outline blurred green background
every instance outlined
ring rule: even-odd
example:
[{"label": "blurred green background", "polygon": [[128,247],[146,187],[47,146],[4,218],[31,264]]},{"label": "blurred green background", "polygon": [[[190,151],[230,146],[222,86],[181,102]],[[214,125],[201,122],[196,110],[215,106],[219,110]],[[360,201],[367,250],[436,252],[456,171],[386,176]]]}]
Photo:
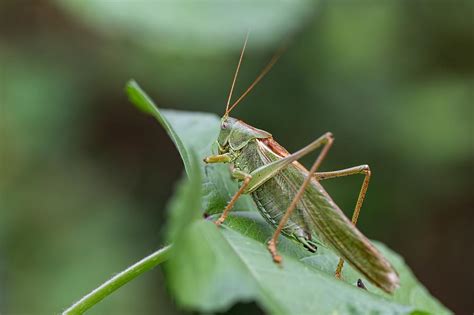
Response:
[{"label": "blurred green background", "polygon": [[[251,29],[249,44],[235,93],[242,93],[277,49],[286,43],[288,49],[271,72],[232,114],[269,132],[291,152],[330,130],[337,139],[322,169],[331,170],[367,163],[372,167],[373,177],[360,219],[360,227],[369,237],[381,240],[402,255],[429,291],[455,312],[469,314],[474,310],[473,242],[474,216],[473,178],[474,174],[474,1],[294,1],[290,2],[254,1],[76,1],[0,1],[0,313],[5,314],[51,314],[61,310],[113,274],[163,245],[164,207],[183,168],[176,149],[158,124],[132,107],[123,91],[125,81],[134,77],[161,107],[221,114],[246,30]],[[137,279],[98,305],[90,314],[173,314],[178,312],[166,290],[160,268]],[[323,183],[348,214],[354,206],[362,178],[352,177]]]}]

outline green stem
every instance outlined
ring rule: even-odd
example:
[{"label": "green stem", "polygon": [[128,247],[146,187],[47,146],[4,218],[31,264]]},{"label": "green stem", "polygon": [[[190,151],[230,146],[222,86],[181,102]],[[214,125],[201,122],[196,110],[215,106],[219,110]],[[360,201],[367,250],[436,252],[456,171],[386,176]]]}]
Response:
[{"label": "green stem", "polygon": [[169,258],[172,245],[167,245],[141,260],[113,277],[98,287],[75,303],[73,305],[63,312],[63,315],[76,314],[81,314],[125,284],[132,280],[143,273],[153,268],[159,264],[165,261]]}]

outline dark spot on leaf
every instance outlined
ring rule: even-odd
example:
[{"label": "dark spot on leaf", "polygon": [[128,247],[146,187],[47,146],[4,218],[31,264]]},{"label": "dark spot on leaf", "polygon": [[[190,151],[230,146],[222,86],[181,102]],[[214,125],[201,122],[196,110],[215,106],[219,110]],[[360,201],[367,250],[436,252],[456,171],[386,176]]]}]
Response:
[{"label": "dark spot on leaf", "polygon": [[367,289],[365,285],[360,278],[359,280],[358,278],[357,283],[357,287],[363,289],[367,290]]}]

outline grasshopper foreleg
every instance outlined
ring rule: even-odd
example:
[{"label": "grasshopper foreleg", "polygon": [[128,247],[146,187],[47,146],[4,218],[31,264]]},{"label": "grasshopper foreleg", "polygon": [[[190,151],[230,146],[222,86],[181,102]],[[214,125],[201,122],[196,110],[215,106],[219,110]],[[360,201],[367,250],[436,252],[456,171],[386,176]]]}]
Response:
[{"label": "grasshopper foreleg", "polygon": [[231,161],[231,156],[228,154],[220,154],[218,155],[212,155],[205,158],[202,160],[206,163],[227,163]]},{"label": "grasshopper foreleg", "polygon": [[[371,175],[370,167],[367,165],[362,165],[336,171],[324,172],[315,173],[315,177],[319,180],[322,180],[334,178],[346,176],[359,174],[363,174],[365,175],[356,204],[353,214],[352,219],[352,224],[356,225],[363,202],[365,198],[369,183]],[[341,257],[337,266],[335,274],[336,278],[340,278],[342,270],[344,263],[344,261]]]},{"label": "grasshopper foreleg", "polygon": [[278,255],[276,247],[277,241],[280,234],[295,208],[297,204],[303,196],[305,190],[312,178],[313,174],[315,174],[320,165],[327,154],[334,140],[331,133],[326,133],[326,134],[314,141],[302,155],[306,155],[315,149],[323,145],[322,151],[320,153],[309,171],[308,175],[299,189],[286,211],[279,223],[279,224],[272,237],[268,243],[268,249],[271,254],[273,259],[276,263],[280,263],[282,259],[281,256]]}]

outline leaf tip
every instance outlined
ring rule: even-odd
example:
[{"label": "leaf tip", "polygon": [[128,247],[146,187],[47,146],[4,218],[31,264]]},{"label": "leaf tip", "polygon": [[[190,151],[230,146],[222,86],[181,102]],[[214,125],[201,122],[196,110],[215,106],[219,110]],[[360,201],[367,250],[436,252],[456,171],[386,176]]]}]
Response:
[{"label": "leaf tip", "polygon": [[130,101],[134,104],[136,108],[143,112],[147,114],[151,114],[152,110],[151,106],[154,106],[149,104],[149,99],[147,94],[143,91],[139,85],[134,79],[130,79],[126,84],[125,87],[125,91],[127,94]]}]

